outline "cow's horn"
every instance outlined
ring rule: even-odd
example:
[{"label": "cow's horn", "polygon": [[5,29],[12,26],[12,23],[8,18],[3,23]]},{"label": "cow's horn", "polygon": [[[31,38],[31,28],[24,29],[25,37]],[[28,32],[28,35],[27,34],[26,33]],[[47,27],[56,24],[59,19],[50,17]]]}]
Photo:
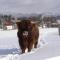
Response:
[{"label": "cow's horn", "polygon": [[16,22],[21,22],[21,20],[16,20]]},{"label": "cow's horn", "polygon": [[37,22],[31,21],[31,23],[35,23]]}]

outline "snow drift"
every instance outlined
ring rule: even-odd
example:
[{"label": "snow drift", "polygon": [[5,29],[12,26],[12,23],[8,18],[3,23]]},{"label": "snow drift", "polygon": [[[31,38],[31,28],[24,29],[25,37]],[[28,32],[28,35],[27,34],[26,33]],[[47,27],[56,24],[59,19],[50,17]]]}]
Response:
[{"label": "snow drift", "polygon": [[[38,47],[41,47],[33,53],[32,54],[28,53],[30,54],[25,53],[27,54],[22,54],[21,56],[20,52],[21,52],[19,45],[18,44],[17,34],[16,36],[17,30],[4,31],[0,31],[0,60],[38,60],[36,59],[43,60],[60,60],[60,47],[59,49],[60,45],[60,37],[58,33],[58,28],[43,28],[45,29],[38,28],[40,29],[40,33],[41,37],[40,35],[39,40]],[[8,36],[8,34],[9,34],[9,35]]]}]

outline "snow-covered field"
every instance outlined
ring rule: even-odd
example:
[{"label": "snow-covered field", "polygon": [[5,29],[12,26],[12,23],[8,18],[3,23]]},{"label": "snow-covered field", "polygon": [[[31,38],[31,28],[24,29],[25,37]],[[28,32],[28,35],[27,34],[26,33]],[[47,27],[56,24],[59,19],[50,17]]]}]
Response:
[{"label": "snow-covered field", "polygon": [[[20,50],[18,42],[17,34],[17,30],[12,30],[8,31],[10,30],[6,31],[0,31],[0,60],[60,60],[60,37],[58,33],[58,29],[56,28],[47,28],[41,29],[42,28],[39,29],[40,31],[39,43],[38,46],[40,43],[40,47],[35,53],[31,54],[21,54],[23,55],[19,54],[20,52]],[[41,41],[40,42],[40,40],[41,40]]]}]

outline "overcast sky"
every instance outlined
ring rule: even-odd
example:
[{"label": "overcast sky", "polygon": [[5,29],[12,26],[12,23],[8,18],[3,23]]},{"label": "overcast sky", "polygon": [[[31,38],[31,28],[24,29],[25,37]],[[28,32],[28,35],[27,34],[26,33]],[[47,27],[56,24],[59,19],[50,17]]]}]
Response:
[{"label": "overcast sky", "polygon": [[60,12],[60,0],[0,0],[0,13],[40,13],[51,12],[59,14]]}]

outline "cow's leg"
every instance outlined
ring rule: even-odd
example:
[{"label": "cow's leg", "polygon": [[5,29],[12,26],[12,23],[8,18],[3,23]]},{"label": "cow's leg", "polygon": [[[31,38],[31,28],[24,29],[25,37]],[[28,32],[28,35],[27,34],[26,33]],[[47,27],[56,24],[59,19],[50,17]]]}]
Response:
[{"label": "cow's leg", "polygon": [[33,47],[33,43],[31,41],[29,45],[28,43],[28,52],[30,52]]},{"label": "cow's leg", "polygon": [[22,53],[25,53],[25,48],[22,48]]},{"label": "cow's leg", "polygon": [[25,53],[25,49],[27,49],[21,45],[20,46],[20,47],[22,51],[22,53]]},{"label": "cow's leg", "polygon": [[19,39],[19,45],[22,51],[22,53],[25,53],[25,47],[22,43],[21,39]]},{"label": "cow's leg", "polygon": [[34,48],[37,48],[38,41],[36,41],[34,45]]}]

